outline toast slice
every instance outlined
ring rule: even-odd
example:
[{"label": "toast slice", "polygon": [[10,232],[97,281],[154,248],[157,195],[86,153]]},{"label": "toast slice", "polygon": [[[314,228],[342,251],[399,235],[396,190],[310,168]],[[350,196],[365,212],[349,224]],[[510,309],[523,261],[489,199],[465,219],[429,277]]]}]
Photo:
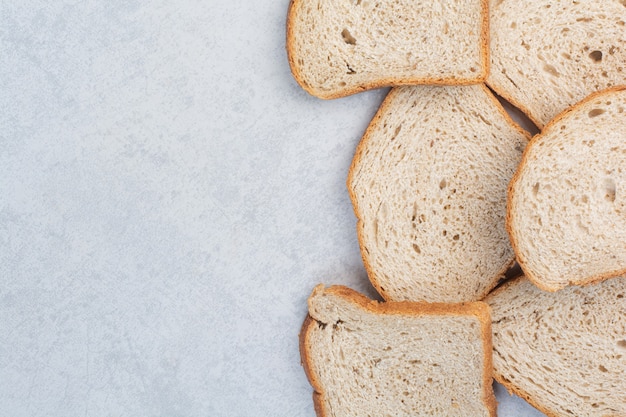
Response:
[{"label": "toast slice", "polygon": [[347,185],[358,221],[357,228],[362,257],[372,283],[384,298],[391,301],[462,302],[480,300],[494,287],[515,260],[505,228],[507,186],[517,167],[529,137],[527,133],[513,122],[490,91],[483,85],[450,87],[416,86],[392,89],[368,128],[358,148],[350,169]]},{"label": "toast slice", "polygon": [[485,301],[491,305],[494,354],[493,358],[495,378],[511,392],[522,397],[534,406],[549,416],[601,417],[610,416],[626,416],[626,308],[626,277],[617,278],[587,287],[569,287],[557,293],[544,292],[523,277],[506,283],[487,297]]},{"label": "toast slice", "polygon": [[595,91],[626,83],[626,11],[625,2],[621,0],[599,1],[594,0],[562,1],[532,0],[521,2],[514,0],[490,0],[490,21],[491,67],[487,82],[497,93],[521,109],[541,128],[558,114]]},{"label": "toast slice", "polygon": [[438,0],[419,2],[407,0],[292,0],[288,11],[286,48],[292,73],[299,84],[312,95],[327,99],[341,97],[377,87],[412,84],[468,84],[484,82],[488,71],[488,0],[468,0],[461,2]]},{"label": "toast slice", "polygon": [[581,285],[599,281],[626,273],[626,167],[624,163],[626,154],[626,86],[594,94],[559,116],[545,127],[542,133],[534,137],[527,148],[520,166],[510,185],[507,221],[507,226],[518,261],[527,277],[543,290],[556,291],[570,284]]},{"label": "toast slice", "polygon": [[400,302],[378,303],[346,287],[334,286],[325,289],[323,285],[318,285],[309,297],[309,315],[304,322],[300,336],[300,347],[303,366],[315,391],[313,395],[316,412],[320,417],[407,416],[496,416],[496,403],[492,390],[491,335],[488,305],[481,302],[453,305]]}]

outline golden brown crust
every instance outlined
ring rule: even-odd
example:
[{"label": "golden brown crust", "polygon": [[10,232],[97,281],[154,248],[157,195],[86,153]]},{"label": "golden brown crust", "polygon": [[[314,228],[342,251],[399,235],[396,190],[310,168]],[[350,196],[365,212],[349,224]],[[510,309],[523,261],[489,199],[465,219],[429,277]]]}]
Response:
[{"label": "golden brown crust", "polygon": [[523,399],[536,409],[543,413],[548,417],[564,417],[560,416],[553,411],[549,409],[537,402],[530,396],[527,393],[512,385],[510,382],[500,375],[494,372],[494,376],[495,380],[504,386],[510,394],[515,395]]},{"label": "golden brown crust", "polygon": [[[340,297],[362,309],[372,314],[387,315],[403,315],[416,317],[429,315],[444,316],[472,316],[478,319],[481,325],[481,337],[483,341],[483,402],[488,409],[492,417],[496,417],[497,402],[492,387],[493,372],[491,317],[489,305],[481,301],[455,304],[416,302],[379,302],[371,299],[345,286],[333,286],[326,288],[322,283],[314,288],[309,300],[309,304],[313,297],[323,294],[327,294]],[[326,417],[323,401],[324,395],[319,379],[313,369],[308,352],[308,335],[317,323],[309,314],[305,319],[299,337],[299,344],[302,364],[306,375],[314,390],[313,396],[315,409],[318,417]]]},{"label": "golden brown crust", "polygon": [[357,219],[356,229],[357,233],[357,239],[359,243],[361,255],[366,271],[370,281],[380,295],[386,300],[389,298],[384,289],[378,282],[368,256],[363,235],[363,222],[360,215],[361,211],[358,204],[358,199],[352,186],[354,177],[356,174],[356,168],[360,163],[367,144],[374,128],[377,126],[386,113],[394,98],[394,96],[398,94],[398,90],[392,88],[384,99],[376,113],[366,129],[356,149],[347,177],[347,186],[349,197],[352,203],[354,213]]},{"label": "golden brown crust", "polygon": [[580,286],[591,285],[617,276],[626,274],[626,269],[619,270],[593,276],[576,283],[572,282],[565,284],[552,286],[545,283],[531,271],[527,268],[527,260],[520,254],[518,239],[512,228],[512,213],[514,210],[513,198],[514,188],[519,180],[522,171],[528,162],[529,152],[541,138],[550,133],[561,120],[587,103],[605,95],[611,93],[626,90],[626,86],[616,86],[593,93],[584,99],[570,107],[558,115],[552,120],[546,124],[542,131],[531,139],[522,156],[522,158],[517,170],[509,183],[507,197],[507,211],[505,219],[505,226],[518,263],[524,272],[525,276],[539,288],[545,291],[551,292],[555,292],[564,288],[569,285],[575,285]]},{"label": "golden brown crust", "polygon": [[495,84],[488,79],[486,81],[486,85],[499,95],[518,109],[536,126],[541,130],[543,128],[543,124],[540,120],[536,119],[526,107],[520,102],[516,100],[502,88],[499,85]]},{"label": "golden brown crust", "polygon": [[496,417],[497,413],[497,401],[493,389],[493,349],[491,323],[491,313],[490,308],[486,303],[480,302],[485,305],[484,318],[479,317],[481,324],[481,330],[483,341],[484,350],[483,361],[484,370],[483,377],[483,401],[488,409],[491,416]]},{"label": "golden brown crust", "polygon": [[323,398],[321,385],[315,374],[313,372],[308,353],[308,337],[310,331],[316,323],[314,319],[309,315],[307,315],[303,323],[299,336],[299,347],[302,365],[307,378],[314,390],[312,395],[315,412],[318,417],[325,417],[326,415],[323,408]]},{"label": "golden brown crust", "polygon": [[297,83],[311,95],[315,95],[304,81],[300,73],[300,69],[297,63],[297,60],[294,55],[293,44],[294,46],[294,25],[293,23],[295,20],[294,16],[296,12],[296,7],[298,0],[291,0],[288,9],[286,24],[286,51],[288,60],[292,74]]},{"label": "golden brown crust", "polygon": [[531,134],[520,126],[519,124],[515,122],[509,114],[502,105],[501,103],[493,93],[487,86],[488,85],[483,84],[481,86],[494,105],[498,110],[502,117],[514,128],[521,134],[525,137],[529,143],[531,139]]},{"label": "golden brown crust", "polygon": [[318,393],[319,392],[314,392],[312,396],[313,396],[314,410],[317,416],[322,417],[326,417],[326,414],[323,408],[323,399],[322,394]]},{"label": "golden brown crust", "polygon": [[[360,165],[362,156],[369,141],[373,130],[377,127],[387,112],[395,97],[398,93],[398,89],[392,88],[380,106],[366,130],[357,146],[353,160],[349,169],[348,176],[346,181],[349,197],[352,203],[354,213],[357,219],[356,231],[361,253],[362,260],[370,281],[380,295],[387,301],[391,301],[389,295],[383,286],[381,286],[377,279],[377,275],[374,270],[369,259],[369,255],[365,246],[364,227],[357,197],[353,188],[354,178],[357,173],[356,167]],[[505,120],[529,141],[531,140],[531,135],[512,119],[499,101],[486,85],[480,85]],[[496,287],[500,278],[504,277],[508,269],[514,265],[516,261],[515,256],[511,256],[509,262],[498,272],[494,278],[492,285],[488,286],[483,292],[476,297],[476,300],[480,300],[487,296],[492,289]]]},{"label": "golden brown crust", "polygon": [[483,12],[483,18],[481,30],[481,52],[483,64],[482,71],[474,78],[445,78],[441,77],[427,78],[397,78],[391,77],[372,81],[368,83],[349,88],[339,89],[330,92],[326,91],[321,91],[307,84],[301,74],[301,70],[296,58],[296,53],[294,49],[295,42],[294,38],[295,34],[294,23],[299,3],[307,0],[291,0],[288,9],[286,27],[286,49],[288,60],[293,77],[302,88],[310,94],[321,99],[334,99],[344,97],[365,91],[378,88],[411,85],[470,85],[484,83],[488,77],[490,65],[489,16],[489,0],[480,0]]}]

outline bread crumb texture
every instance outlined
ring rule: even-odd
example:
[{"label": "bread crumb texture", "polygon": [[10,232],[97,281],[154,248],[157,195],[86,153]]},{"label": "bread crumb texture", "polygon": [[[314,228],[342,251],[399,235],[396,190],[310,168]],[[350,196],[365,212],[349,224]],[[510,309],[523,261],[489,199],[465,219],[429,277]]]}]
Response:
[{"label": "bread crumb texture", "polygon": [[487,0],[470,0],[459,2],[439,0],[424,2],[404,0],[292,0],[288,18],[287,49],[294,78],[311,94],[324,98],[333,98],[380,86],[406,84],[478,83],[486,78],[488,59],[488,23]]},{"label": "bread crumb texture", "polygon": [[525,278],[520,278],[500,288],[486,299],[492,310],[492,326],[494,353],[493,359],[496,378],[514,393],[521,396],[548,415],[582,417],[626,416],[626,306],[626,277],[621,276],[592,286],[582,287],[570,287],[557,293],[542,291]]},{"label": "bread crumb texture", "polygon": [[533,0],[521,2],[514,0],[490,0],[490,20],[491,65],[488,83],[497,92],[520,108],[541,128],[559,113],[594,92],[614,86],[626,84],[626,2],[622,0],[585,0],[563,1]]}]

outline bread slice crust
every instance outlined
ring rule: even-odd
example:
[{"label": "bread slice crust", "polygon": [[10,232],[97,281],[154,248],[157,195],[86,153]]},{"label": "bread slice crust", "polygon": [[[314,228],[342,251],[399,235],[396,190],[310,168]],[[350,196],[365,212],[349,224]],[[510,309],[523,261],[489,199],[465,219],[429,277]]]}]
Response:
[{"label": "bread slice crust", "polygon": [[519,236],[513,224],[513,212],[518,208],[515,204],[515,188],[528,162],[530,153],[542,138],[556,130],[558,125],[562,123],[564,119],[574,113],[587,104],[593,101],[612,93],[626,91],[626,85],[623,86],[617,86],[593,93],[578,103],[565,110],[548,123],[540,133],[536,135],[531,139],[522,156],[522,159],[515,174],[514,174],[508,187],[507,206],[507,212],[505,221],[507,232],[510,238],[512,248],[516,256],[516,260],[524,272],[525,276],[539,288],[545,291],[554,292],[560,290],[568,285],[574,285],[581,286],[592,285],[610,278],[626,274],[626,268],[599,274],[592,275],[583,280],[575,281],[570,281],[566,284],[556,285],[548,285],[529,267],[527,258],[521,253],[519,241]]},{"label": "bread slice crust", "polygon": [[[383,298],[388,301],[399,301],[391,296],[385,287],[380,281],[379,273],[372,264],[371,256],[364,248],[366,247],[364,212],[360,206],[359,199],[353,186],[356,178],[359,174],[359,168],[363,163],[363,159],[372,137],[380,125],[385,123],[385,117],[389,112],[400,89],[394,88],[389,93],[374,116],[357,147],[352,163],[349,169],[346,185],[357,221],[356,229],[358,241],[361,248],[361,255],[369,280]],[[493,108],[497,109],[498,114],[507,124],[524,137],[526,142],[530,141],[531,135],[516,123],[507,112],[495,96],[485,84],[479,85],[487,97]],[[515,263],[515,256],[513,252],[499,271],[491,277],[482,277],[490,283],[483,291],[459,301],[474,301],[483,299],[498,283],[505,274]],[[425,300],[429,301],[442,301],[440,300]]]},{"label": "bread slice crust", "polygon": [[480,56],[481,66],[477,71],[475,77],[449,77],[427,76],[420,77],[390,76],[379,78],[374,78],[366,82],[353,86],[339,87],[329,91],[322,89],[307,82],[302,65],[298,62],[299,58],[295,40],[297,35],[297,16],[303,3],[312,0],[291,0],[288,9],[286,24],[286,50],[288,60],[293,77],[302,88],[310,94],[316,97],[329,100],[344,97],[372,89],[406,85],[468,85],[484,83],[489,75],[490,61],[489,18],[489,0],[480,0],[481,12]]},{"label": "bread slice crust", "polygon": [[[548,417],[569,417],[569,414],[562,414],[546,405],[518,385],[514,383],[494,366],[494,379],[505,387],[510,394],[515,395],[523,399],[535,408],[543,413]],[[493,301],[502,295],[514,290],[516,286],[522,285],[525,281],[533,282],[523,275],[509,280],[497,288],[485,298],[485,302],[492,305]],[[625,416],[626,414],[603,414],[602,417],[616,417]],[[496,323],[499,321],[497,311],[492,317],[493,322]],[[499,347],[494,345],[494,353]],[[496,331],[493,324],[492,331]],[[626,279],[625,276],[619,279]],[[531,302],[534,300],[527,300]],[[533,352],[528,353],[532,355]]]},{"label": "bread slice crust", "polygon": [[[496,417],[497,402],[492,387],[492,339],[490,310],[488,305],[483,302],[474,302],[454,304],[415,302],[380,302],[369,299],[363,295],[345,286],[335,285],[326,288],[322,283],[314,288],[309,300],[309,309],[311,309],[311,300],[316,296],[326,294],[340,297],[367,313],[374,315],[398,315],[415,317],[426,316],[471,316],[479,320],[483,345],[483,376],[482,381],[483,387],[482,400],[491,417]],[[318,417],[330,417],[324,405],[324,387],[315,371],[315,367],[312,361],[310,353],[310,334],[320,325],[309,313],[304,321],[299,334],[299,347],[302,366],[309,381],[314,390],[313,395],[314,408]]]}]

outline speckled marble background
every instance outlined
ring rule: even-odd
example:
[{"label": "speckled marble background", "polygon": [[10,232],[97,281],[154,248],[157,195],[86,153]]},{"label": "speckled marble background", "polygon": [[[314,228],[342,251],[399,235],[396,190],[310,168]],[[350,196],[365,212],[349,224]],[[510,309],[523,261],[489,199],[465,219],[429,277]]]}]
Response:
[{"label": "speckled marble background", "polygon": [[[314,99],[297,86],[290,74],[284,49],[284,29],[288,0],[243,2],[215,1],[60,0],[55,2],[5,0],[0,7],[0,416],[314,416],[310,387],[299,364],[297,336],[311,288],[319,282],[344,284],[373,295],[362,266],[355,234],[355,220],[344,184],[356,144],[385,94],[384,89],[330,102]],[[501,417],[542,415],[497,386]]]}]

